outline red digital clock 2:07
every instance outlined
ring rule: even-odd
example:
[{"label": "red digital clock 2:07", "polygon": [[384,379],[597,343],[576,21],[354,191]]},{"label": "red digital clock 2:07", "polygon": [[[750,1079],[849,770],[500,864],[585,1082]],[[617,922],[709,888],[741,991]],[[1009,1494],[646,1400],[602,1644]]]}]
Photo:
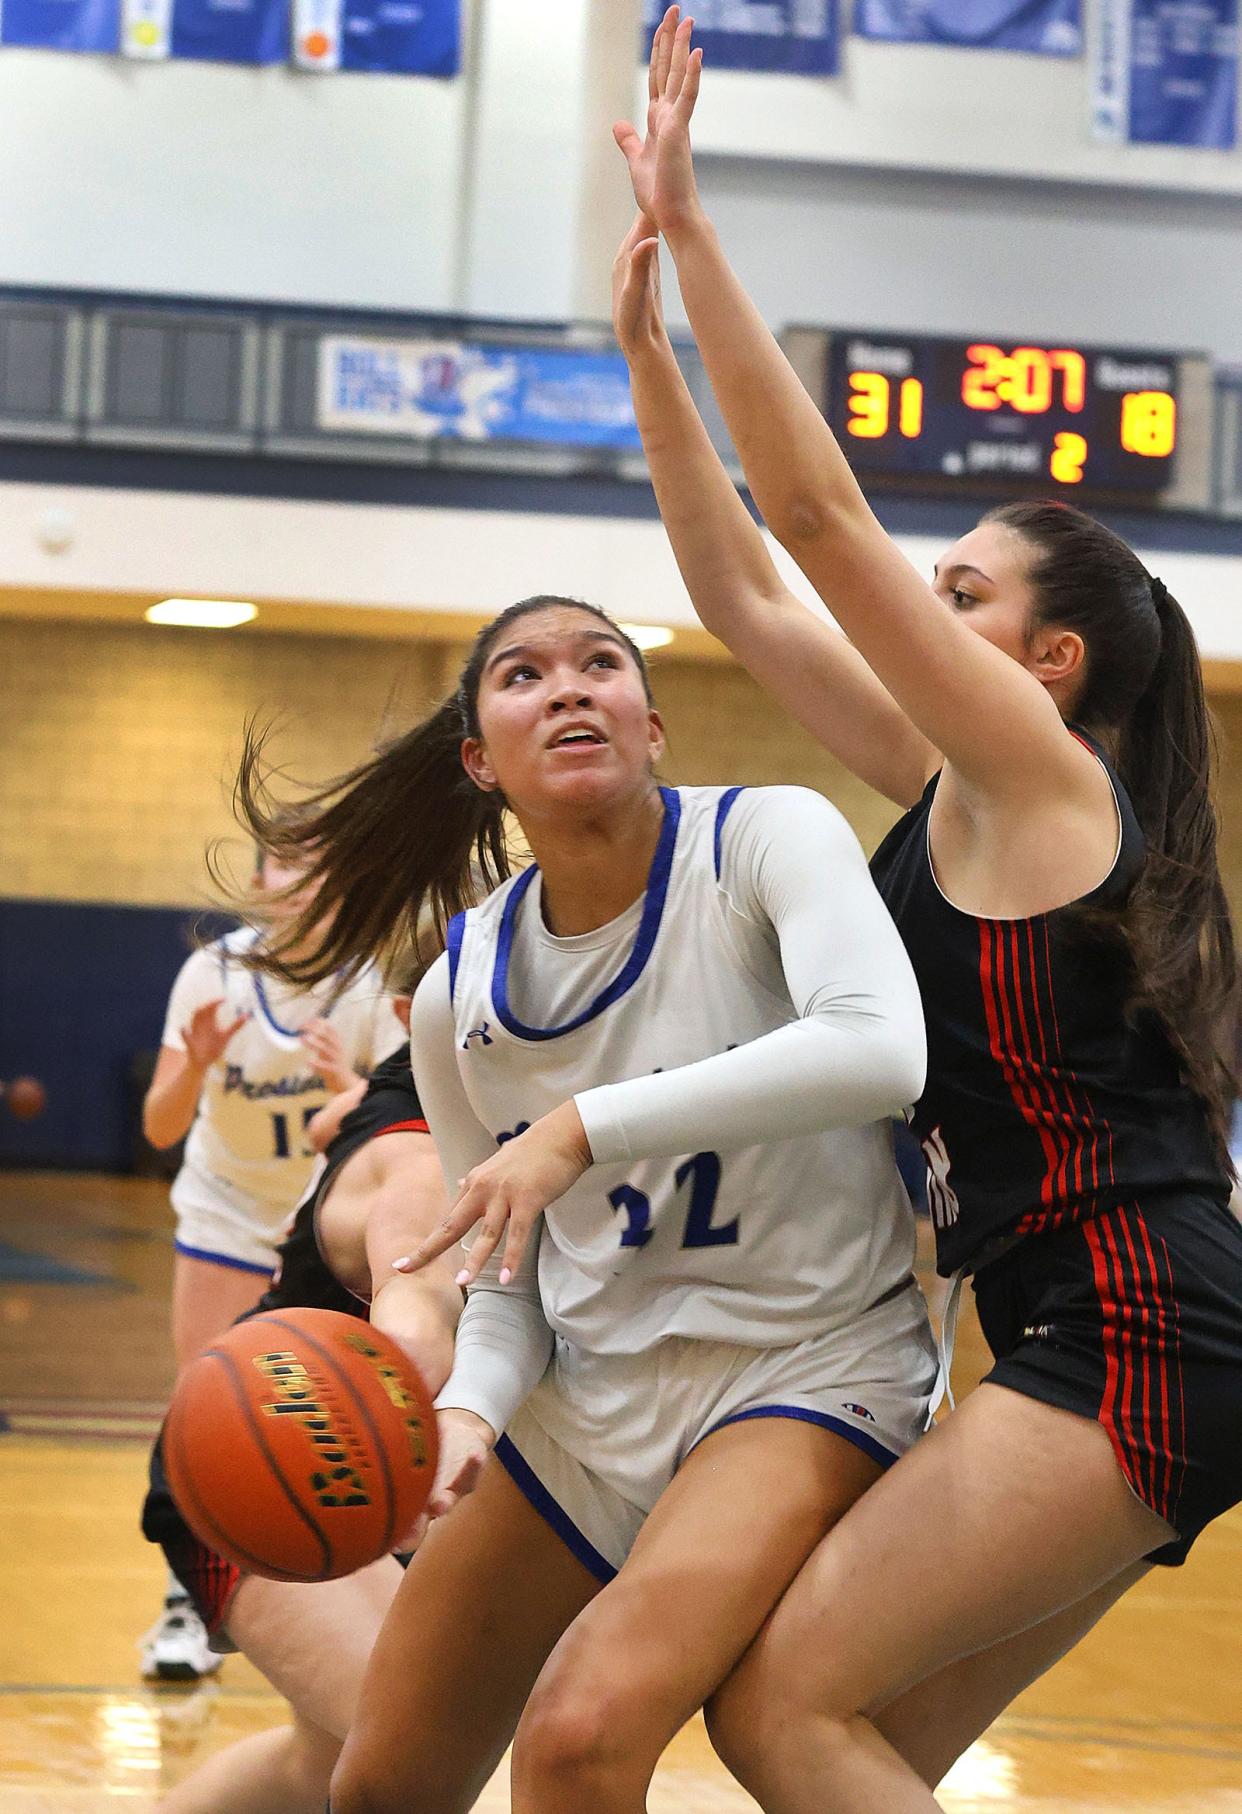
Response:
[{"label": "red digital clock 2:07", "polygon": [[1022,344],[833,330],[829,336],[826,415],[858,472],[935,479],[958,488],[1159,494],[1171,484],[1178,437],[1178,354],[1130,349]]}]

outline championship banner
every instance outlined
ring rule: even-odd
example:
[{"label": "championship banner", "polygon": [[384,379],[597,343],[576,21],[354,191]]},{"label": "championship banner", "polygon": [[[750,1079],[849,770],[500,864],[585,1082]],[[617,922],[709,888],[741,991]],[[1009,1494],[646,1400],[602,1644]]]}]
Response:
[{"label": "championship banner", "polygon": [[855,0],[854,31],[860,37],[886,41],[931,43],[961,47],[1010,50],[1060,56],[1076,56],[1082,49],[1081,0]]},{"label": "championship banner", "polygon": [[1237,100],[1239,77],[1238,0],[1098,0],[1092,74],[1092,120],[1094,136],[1108,142],[1154,143],[1225,150],[1237,144]]},{"label": "championship banner", "polygon": [[184,59],[262,65],[287,61],[290,47],[287,0],[122,0],[122,50],[126,56],[142,60]]},{"label": "championship banner", "polygon": [[0,43],[12,46],[101,54],[115,53],[119,45],[120,19],[118,0],[3,0],[0,4]]},{"label": "championship banner", "polygon": [[317,422],[321,429],[431,440],[448,439],[476,443],[513,440],[542,445],[641,450],[624,358],[617,352],[569,347],[540,347],[435,339],[384,341],[329,336],[320,341]]},{"label": "championship banner", "polygon": [[451,78],[459,72],[461,52],[460,0],[293,0],[294,61],[304,70],[412,74]]},{"label": "championship banner", "polygon": [[[838,0],[702,0],[692,8],[695,24],[694,43],[703,48],[708,67],[815,76],[835,75],[839,60]],[[667,9],[662,0],[647,0],[644,16],[644,62],[649,51],[652,34]]]}]

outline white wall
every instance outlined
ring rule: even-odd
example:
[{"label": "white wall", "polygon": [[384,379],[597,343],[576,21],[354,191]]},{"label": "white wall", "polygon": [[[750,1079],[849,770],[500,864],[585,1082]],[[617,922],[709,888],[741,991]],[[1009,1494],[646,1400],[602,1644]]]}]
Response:
[{"label": "white wall", "polygon": [[[593,600],[627,621],[690,625],[696,622],[661,525],[658,521],[299,502],[15,484],[0,485],[0,572],[4,586],[243,598],[261,604],[265,598],[464,613],[489,613],[536,591],[559,591]],[[1153,546],[1137,550],[1186,606],[1207,657],[1242,659],[1242,559],[1158,550],[1159,521],[1152,520]],[[928,538],[906,537],[899,542],[919,571],[928,574],[944,545]],[[38,533],[49,509],[69,523],[69,542],[53,553]],[[814,595],[782,550],[773,548],[785,579],[808,604]]]},{"label": "white wall", "polygon": [[1242,361],[1242,198],[1132,193],[1116,190],[712,158],[702,162],[703,191],[743,278],[769,320],[1009,336],[1018,339],[1120,342],[1210,353],[1219,361]]},{"label": "white wall", "polygon": [[251,70],[188,62],[145,64],[6,48],[0,51],[0,283],[113,289],[433,310],[451,307],[456,277],[465,110],[463,83],[377,76],[300,76],[280,68]]}]

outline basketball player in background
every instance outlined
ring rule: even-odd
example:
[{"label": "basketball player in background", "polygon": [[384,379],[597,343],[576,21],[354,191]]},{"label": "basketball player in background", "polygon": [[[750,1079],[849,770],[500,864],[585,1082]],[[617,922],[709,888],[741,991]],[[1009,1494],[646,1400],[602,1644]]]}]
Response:
[{"label": "basketball player in background", "polygon": [[[159,1805],[159,1814],[320,1814],[339,1748],[354,1712],[370,1649],[401,1578],[399,1563],[390,1556],[341,1580],[319,1583],[282,1583],[243,1573],[208,1549],[187,1526],[171,1494],[157,1442],[143,1517],[144,1535],[160,1544],[215,1654],[241,1649],[291,1704],[291,1723],[244,1739],[209,1758]],[[394,1271],[392,1263],[442,1219],[446,1205],[439,1169],[403,1041],[362,1086],[351,1087],[323,1110],[314,1135],[328,1135],[322,1169],[298,1207],[267,1290],[247,1314],[307,1306],[364,1317],[403,1347],[434,1395],[448,1375],[462,1297],[446,1261],[413,1278]],[[408,1021],[409,996],[397,995],[394,1007]]]},{"label": "basketball player in background", "polygon": [[[377,971],[369,969],[342,986],[331,976],[311,990],[291,989],[253,971],[242,961],[306,910],[311,900],[300,872],[259,851],[250,897],[255,921],[190,954],[171,991],[159,1055],[143,1109],[143,1133],[157,1149],[186,1140],[184,1156],[170,1194],[176,1218],[172,1331],[178,1369],[253,1303],[256,1290],[269,1278],[289,1212],[306,1191],[317,1156],[308,1136],[311,1122],[336,1095],[361,1088],[363,1077],[402,1037]],[[143,1641],[142,1674],[179,1679],[220,1667],[179,1582],[170,1576],[164,1612]]]}]

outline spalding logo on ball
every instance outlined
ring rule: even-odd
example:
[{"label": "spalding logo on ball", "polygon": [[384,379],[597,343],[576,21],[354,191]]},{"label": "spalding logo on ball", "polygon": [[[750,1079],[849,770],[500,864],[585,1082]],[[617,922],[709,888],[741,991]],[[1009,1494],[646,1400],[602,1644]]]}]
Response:
[{"label": "spalding logo on ball", "polygon": [[409,1533],[430,1494],[437,1457],[435,1417],[429,1394],[415,1367],[391,1339],[353,1317],[328,1310],[292,1309],[264,1313],[234,1325],[183,1370],[164,1429],[164,1455],[172,1491],[185,1518],[206,1546],[250,1572],[293,1582],[335,1579],[381,1558]]}]

